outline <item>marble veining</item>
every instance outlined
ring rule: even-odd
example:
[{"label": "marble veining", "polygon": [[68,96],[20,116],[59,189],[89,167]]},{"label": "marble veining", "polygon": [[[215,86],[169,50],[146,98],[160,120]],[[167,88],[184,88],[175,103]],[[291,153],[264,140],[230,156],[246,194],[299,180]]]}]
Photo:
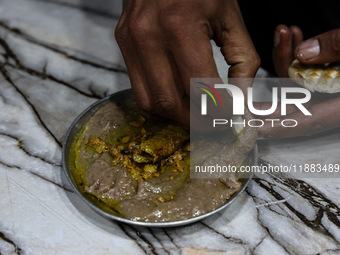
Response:
[{"label": "marble veining", "polygon": [[[268,174],[255,176],[244,194],[226,210],[202,221],[185,227],[162,229],[141,228],[110,221],[96,214],[74,194],[66,181],[61,169],[61,145],[67,129],[77,115],[98,99],[115,92],[130,87],[126,69],[113,35],[120,11],[119,1],[106,1],[95,2],[87,0],[0,0],[0,215],[0,254],[205,254],[209,255],[226,254],[340,254],[340,200],[339,196],[340,180],[334,176],[327,178],[295,178],[289,175]],[[278,141],[259,141],[260,164],[323,163],[339,163],[339,129],[322,136]],[[227,68],[214,45],[214,53],[222,77],[226,77]]]}]

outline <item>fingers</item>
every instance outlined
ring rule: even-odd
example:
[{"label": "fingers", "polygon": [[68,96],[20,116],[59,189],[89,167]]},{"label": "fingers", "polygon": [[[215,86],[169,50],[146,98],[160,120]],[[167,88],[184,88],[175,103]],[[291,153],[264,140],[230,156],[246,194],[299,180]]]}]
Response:
[{"label": "fingers", "polygon": [[285,25],[278,25],[274,33],[274,38],[273,59],[275,68],[278,76],[281,77],[288,77],[288,69],[294,57],[294,50],[297,45],[302,41],[302,32],[297,26],[293,26],[289,28]]},{"label": "fingers", "polygon": [[[221,51],[226,61],[230,66],[228,73],[228,77],[232,79],[235,78],[253,78],[260,66],[260,59],[249,35],[242,18],[237,2],[236,3],[232,1],[226,10],[228,12],[223,16],[225,20],[221,22],[222,26],[215,32],[217,36],[215,40],[217,45],[221,47]],[[251,83],[247,82],[243,82],[238,84],[246,96],[247,93],[247,87],[251,86]]]},{"label": "fingers", "polygon": [[[340,127],[340,97],[335,97],[329,100],[320,102],[315,104],[308,109],[311,112],[312,116],[305,116],[301,111],[295,111],[287,116],[281,117],[279,121],[275,121],[272,128],[272,122],[265,122],[265,125],[259,129],[259,136],[267,138],[282,138],[298,136],[307,136],[316,134],[325,131]],[[285,119],[292,119],[297,121],[298,125],[295,127],[284,127],[281,122]],[[293,121],[290,124],[287,122],[288,125],[294,125]]]},{"label": "fingers", "polygon": [[287,26],[283,25],[278,25],[274,33],[274,40],[273,59],[275,68],[278,76],[281,77],[288,77],[288,68],[291,63],[293,54],[292,43],[292,34]]},{"label": "fingers", "polygon": [[[263,137],[274,138],[279,138],[299,136],[306,136],[311,135],[335,128],[340,126],[340,98],[334,94],[334,96],[319,94],[314,94],[313,99],[304,105],[313,116],[305,116],[300,110],[293,106],[287,107],[287,116],[282,116],[279,107],[272,115],[264,117],[256,116],[262,120],[269,119],[275,119],[274,123],[270,121],[264,122],[264,126],[259,128],[259,135]],[[284,25],[279,25],[275,32],[273,57],[278,76],[283,77],[288,77],[288,69],[294,57],[302,62],[310,64],[319,64],[336,61],[340,61],[340,30],[335,30],[325,33],[303,42],[302,33],[298,27],[294,26],[289,28]],[[265,103],[260,103],[256,105],[257,109],[266,109],[270,108],[271,104]],[[298,123],[296,127],[288,127],[284,125],[282,121],[289,125]]]},{"label": "fingers", "polygon": [[[136,35],[134,42],[135,48],[139,49],[137,55],[142,65],[143,74],[145,75],[146,82],[143,86],[143,89],[147,91],[149,96],[148,104],[143,105],[144,109],[168,117],[176,119],[183,122],[184,118],[183,114],[186,113],[189,120],[188,111],[183,111],[185,104],[183,103],[185,92],[182,81],[176,64],[172,56],[161,41],[156,38],[160,32],[146,31],[145,35]],[[141,40],[135,39],[140,37],[149,38],[146,40]]]},{"label": "fingers", "polygon": [[144,16],[143,12],[138,11],[138,8],[150,8],[151,4],[146,7],[140,6],[135,6],[129,10],[129,4],[125,3],[123,14],[117,26],[115,35],[123,55],[127,68],[136,100],[143,109],[151,112],[175,119],[184,124],[189,125],[189,99],[185,92],[178,68],[172,56],[169,51],[165,46],[159,26],[155,26],[149,25],[159,23],[158,16],[146,11]]},{"label": "fingers", "polygon": [[128,5],[128,1],[123,1],[123,12],[117,25],[115,31],[115,37],[123,56],[129,75],[130,80],[137,102],[141,105],[150,105],[150,96],[147,90],[143,89],[147,86],[147,82],[143,74],[143,70],[142,65],[139,58],[134,57],[137,55],[137,51],[132,42],[129,29],[127,23],[127,11],[129,7]]},{"label": "fingers", "polygon": [[[186,93],[190,94],[190,78],[217,78],[219,77],[216,65],[213,56],[212,48],[208,31],[203,20],[198,17],[193,21],[202,24],[193,24],[191,19],[187,19],[184,17],[173,17],[171,13],[169,16],[162,16],[162,23],[164,28],[167,32],[166,37],[168,48],[172,55],[178,69],[180,76],[185,87]],[[186,23],[186,27],[182,25]]]},{"label": "fingers", "polygon": [[303,40],[303,34],[300,28],[296,26],[295,27],[294,25],[290,27],[290,31],[292,32],[293,38],[292,45],[293,49],[297,49],[296,48]]},{"label": "fingers", "polygon": [[[188,27],[196,27],[196,29],[191,31],[186,31],[182,29],[173,29],[174,24],[176,27],[176,22],[190,24],[190,19],[182,22],[177,17],[177,21],[172,21],[173,23],[167,25],[166,31],[168,31],[167,38],[169,50],[171,53],[179,71],[177,77],[181,78],[180,83],[184,86],[186,94],[192,96],[192,101],[193,103],[196,97],[193,93],[200,93],[196,88],[199,84],[192,84],[196,86],[190,87],[190,78],[206,78],[208,85],[212,86],[215,84],[223,83],[219,76],[213,56],[212,48],[208,31],[207,31],[206,26],[199,26],[197,27],[192,24]],[[219,107],[213,111],[209,111],[209,116],[229,116],[232,110],[230,97],[228,93],[221,93],[220,96],[223,103],[223,107]],[[197,115],[193,106],[190,110],[192,114],[191,124],[195,126],[193,119]],[[203,126],[197,127],[202,131]],[[208,101],[209,108],[211,110],[209,102],[212,103],[211,101]],[[190,37],[186,36],[190,33]]]},{"label": "fingers", "polygon": [[340,29],[335,29],[319,35],[305,41],[300,44],[297,48],[295,53],[296,57],[300,62],[308,64],[322,64],[332,62],[340,61]]},{"label": "fingers", "polygon": [[[238,7],[237,0],[193,1],[166,1],[145,0],[141,1],[124,1],[123,13],[116,30],[116,37],[126,63],[134,92],[137,100],[144,109],[175,119],[183,123],[189,123],[189,106],[190,78],[215,78],[219,77],[214,59],[210,40],[215,32],[222,51],[227,61],[231,66],[229,73],[229,78],[236,78],[253,77],[260,65],[259,58],[250,39],[244,24]],[[244,84],[240,87],[246,92],[245,88],[251,84]]]}]

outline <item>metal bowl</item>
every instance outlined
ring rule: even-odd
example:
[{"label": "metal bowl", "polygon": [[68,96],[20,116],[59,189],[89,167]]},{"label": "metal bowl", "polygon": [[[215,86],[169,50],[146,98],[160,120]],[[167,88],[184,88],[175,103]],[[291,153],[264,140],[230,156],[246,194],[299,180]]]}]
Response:
[{"label": "metal bowl", "polygon": [[[73,179],[70,170],[70,152],[72,144],[81,129],[99,109],[109,102],[126,102],[134,100],[133,94],[131,89],[115,93],[100,100],[99,100],[90,106],[79,115],[72,123],[67,132],[66,137],[63,143],[62,154],[62,164],[66,177],[76,194],[78,194],[80,198],[84,200],[88,206],[101,215],[114,220],[125,223],[148,227],[169,227],[180,226],[199,221],[224,209],[230,205],[244,191],[251,179],[253,174],[252,173],[248,173],[242,177],[242,186],[240,190],[231,196],[229,200],[225,204],[218,208],[205,214],[195,217],[183,220],[171,222],[146,222],[134,221],[111,214],[103,210],[86,198],[78,189]],[[255,145],[252,151],[249,153],[246,164],[251,165],[257,164],[258,155],[257,150],[257,146]]]}]

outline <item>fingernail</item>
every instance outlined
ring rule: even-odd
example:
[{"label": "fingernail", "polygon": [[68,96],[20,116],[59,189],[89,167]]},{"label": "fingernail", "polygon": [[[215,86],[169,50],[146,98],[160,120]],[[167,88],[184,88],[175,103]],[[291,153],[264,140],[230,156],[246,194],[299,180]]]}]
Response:
[{"label": "fingernail", "polygon": [[297,55],[301,58],[308,60],[317,57],[320,53],[320,48],[319,41],[316,39],[310,39],[300,44]]}]

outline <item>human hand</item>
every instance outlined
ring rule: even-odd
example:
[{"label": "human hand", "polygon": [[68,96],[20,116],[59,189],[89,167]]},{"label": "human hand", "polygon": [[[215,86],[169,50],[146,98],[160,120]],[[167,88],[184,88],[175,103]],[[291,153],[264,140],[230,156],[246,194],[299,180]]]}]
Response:
[{"label": "human hand", "polygon": [[[279,25],[276,29],[275,34],[273,56],[274,64],[279,77],[288,77],[288,68],[294,58],[296,58],[301,62],[307,64],[322,64],[332,62],[340,61],[340,29],[332,30],[302,42],[302,31],[297,26],[288,27],[284,25]],[[298,120],[299,125],[293,128],[286,128],[281,126],[279,122],[272,128],[270,122],[259,129],[259,135],[263,137],[273,137],[278,138],[298,136],[304,136],[311,135],[332,129],[340,126],[340,98],[339,94],[330,94],[312,93],[312,98],[305,106],[313,116],[306,116],[298,109],[294,107],[288,108],[286,116],[281,116],[279,107],[271,116],[265,118],[290,119]],[[270,106],[266,103],[261,103],[257,105],[258,109],[268,109]]]},{"label": "human hand", "polygon": [[[230,67],[229,72],[229,78],[235,78],[254,77],[260,64],[260,60],[245,27],[238,5],[237,0],[169,0],[165,1],[157,0],[124,0],[123,11],[115,32],[116,38],[122,52],[128,71],[136,100],[143,109],[174,119],[188,126],[190,121],[189,113],[190,78],[219,78],[210,42],[212,38],[221,47],[221,51]],[[241,88],[246,91],[245,85]]]}]

